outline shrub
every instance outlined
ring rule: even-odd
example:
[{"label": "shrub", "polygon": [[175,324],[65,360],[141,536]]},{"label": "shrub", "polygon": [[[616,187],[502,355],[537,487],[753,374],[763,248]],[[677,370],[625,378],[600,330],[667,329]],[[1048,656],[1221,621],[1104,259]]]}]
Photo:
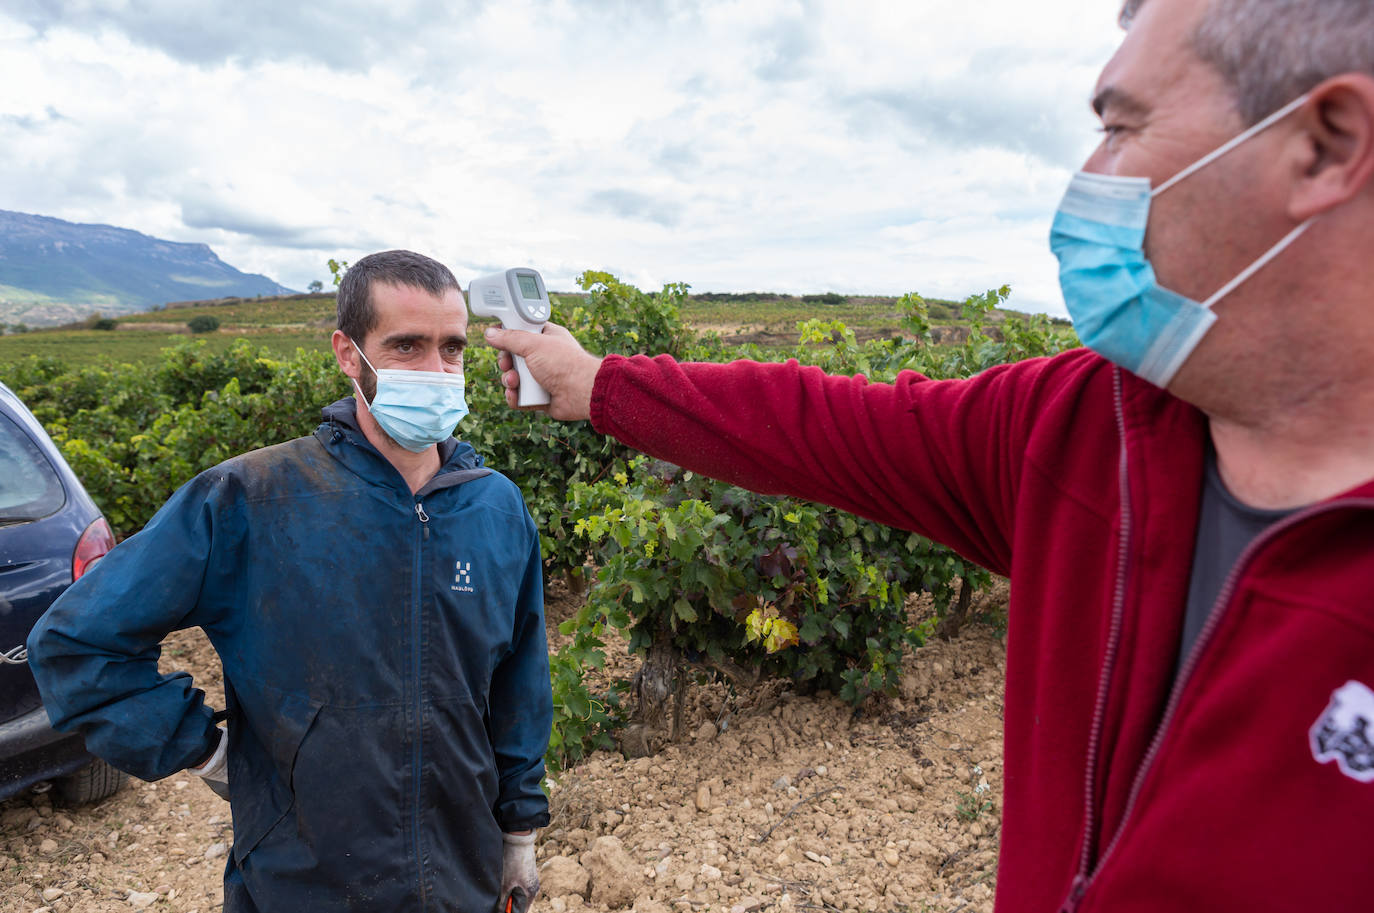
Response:
[{"label": "shrub", "polygon": [[199,334],[213,332],[219,329],[220,322],[217,317],[210,315],[198,315],[191,318],[186,324],[192,333]]},{"label": "shrub", "polygon": [[633,354],[644,352],[681,356],[690,344],[692,335],[681,319],[681,305],[687,298],[689,286],[685,284],[668,284],[657,294],[647,294],[606,272],[588,271],[576,278],[580,287],[591,294],[589,304],[576,306],[568,317],[569,328],[587,348],[600,354]]},{"label": "shrub", "polygon": [[987,573],[923,538],[809,502],[760,495],[641,457],[632,461],[629,471],[591,486],[575,486],[572,496],[577,528],[600,553],[601,565],[589,597],[590,619],[602,618],[629,633],[631,651],[646,653],[654,643],[668,643],[685,660],[735,679],[780,675],[834,692],[855,704],[872,692],[894,688],[904,650],[921,642],[924,634],[906,624],[907,593],[924,589],[932,595],[939,614],[955,599],[958,579],[987,583]]},{"label": "shrub", "polygon": [[[811,686],[829,688],[851,703],[895,686],[903,652],[921,642],[927,629],[911,627],[905,615],[905,595],[920,589],[930,592],[938,618],[944,616],[956,598],[955,580],[963,580],[963,596],[990,581],[987,572],[931,541],[816,504],[758,495],[686,473],[670,465],[637,458],[627,468],[593,484],[572,486],[574,528],[600,556],[600,570],[585,607],[561,629],[575,639],[555,661],[560,669],[574,660],[599,665],[602,633],[608,624],[629,632],[631,649],[648,657],[640,676],[682,687],[680,663],[738,680],[764,675],[786,676]],[[1011,292],[1006,286],[965,300],[959,309],[970,324],[969,336],[957,347],[935,346],[926,301],[913,293],[899,301],[910,336],[861,343],[841,321],[808,320],[801,324],[794,357],[837,374],[863,373],[875,380],[893,379],[900,370],[914,369],[933,377],[968,377],[998,362],[1053,354],[1077,344],[1076,338],[1040,316],[1002,321],[997,335],[984,331],[993,311]],[[606,732],[589,727],[589,717],[566,713],[556,723],[558,749],[548,758],[552,769],[605,742]],[[555,705],[570,708],[595,706],[578,678],[554,674]],[[715,338],[684,353],[691,358],[721,361],[761,355],[756,347],[731,349]],[[640,719],[657,725],[663,721],[665,690],[639,688]],[[605,288],[632,308],[638,299],[618,284],[605,282]],[[633,351],[656,351],[667,346],[631,345]],[[671,668],[651,670],[653,663],[665,663]]]},{"label": "shrub", "polygon": [[162,363],[153,371],[129,365],[95,365],[67,371],[56,359],[29,358],[12,367],[7,380],[45,426],[120,538],[138,531],[176,488],[198,473],[233,455],[310,433],[320,421],[320,407],[346,394],[349,387],[328,352],[298,352],[292,360],[275,360],[264,350],[254,350],[246,340],[237,340],[225,353],[207,354],[203,341],[188,342],[163,352]]}]

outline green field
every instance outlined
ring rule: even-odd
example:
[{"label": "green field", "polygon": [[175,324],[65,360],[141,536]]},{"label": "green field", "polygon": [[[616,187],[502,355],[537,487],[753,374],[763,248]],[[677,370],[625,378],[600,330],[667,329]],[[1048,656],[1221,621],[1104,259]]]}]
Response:
[{"label": "green field", "polygon": [[335,314],[334,297],[330,296],[305,296],[227,299],[222,303],[208,303],[190,307],[172,307],[120,316],[116,319],[122,324],[184,324],[193,316],[205,314],[218,318],[224,327],[259,328],[293,326],[310,328],[333,329]]}]

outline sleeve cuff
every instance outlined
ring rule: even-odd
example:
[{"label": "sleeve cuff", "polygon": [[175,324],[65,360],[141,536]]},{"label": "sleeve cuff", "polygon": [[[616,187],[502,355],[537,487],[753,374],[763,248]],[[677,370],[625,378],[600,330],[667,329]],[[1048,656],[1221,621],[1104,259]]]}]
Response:
[{"label": "sleeve cuff", "polygon": [[597,432],[603,434],[611,433],[607,430],[609,423],[607,415],[609,397],[608,388],[614,385],[613,375],[620,363],[627,360],[623,355],[611,354],[604,357],[595,377],[589,409],[589,415],[592,427]]},{"label": "sleeve cuff", "polygon": [[525,830],[534,830],[545,827],[549,824],[550,818],[546,805],[538,813],[528,814],[528,806],[534,803],[530,800],[524,800],[517,803],[525,806],[525,814],[521,814],[518,808],[514,814],[502,814],[499,810],[496,816],[498,825],[503,833]]},{"label": "sleeve cuff", "polygon": [[214,751],[208,760],[198,767],[189,768],[190,772],[201,777],[211,779],[225,779],[227,764],[227,731],[220,729],[215,729],[218,733],[218,741]]}]

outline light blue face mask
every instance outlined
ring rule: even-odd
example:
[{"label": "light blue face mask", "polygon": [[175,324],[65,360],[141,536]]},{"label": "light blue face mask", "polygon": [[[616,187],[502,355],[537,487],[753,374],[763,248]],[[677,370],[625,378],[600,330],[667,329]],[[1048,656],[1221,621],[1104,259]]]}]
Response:
[{"label": "light blue face mask", "polygon": [[358,344],[354,342],[360,356],[377,377],[376,390],[372,403],[368,404],[357,382],[353,382],[359,398],[385,433],[400,446],[409,451],[418,453],[451,436],[459,423],[469,412],[465,399],[465,379],[463,374],[457,373],[389,369],[377,370],[371,365]]},{"label": "light blue face mask", "polygon": [[1298,109],[1308,98],[1305,94],[1213,151],[1152,190],[1148,178],[1113,176],[1083,172],[1074,175],[1051,228],[1051,248],[1060,262],[1060,282],[1068,311],[1081,341],[1098,354],[1162,388],[1167,386],[1217,318],[1211,307],[1242,284],[1291,245],[1312,224],[1306,220],[1211,297],[1200,303],[1160,286],[1143,248],[1152,197],[1159,195]]}]

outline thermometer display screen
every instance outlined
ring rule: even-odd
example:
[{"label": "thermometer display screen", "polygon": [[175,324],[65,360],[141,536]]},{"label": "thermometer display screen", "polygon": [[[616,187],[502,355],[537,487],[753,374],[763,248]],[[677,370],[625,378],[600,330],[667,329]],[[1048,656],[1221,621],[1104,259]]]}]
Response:
[{"label": "thermometer display screen", "polygon": [[540,297],[535,276],[522,274],[517,276],[520,289],[523,297],[527,299],[539,299]]}]

